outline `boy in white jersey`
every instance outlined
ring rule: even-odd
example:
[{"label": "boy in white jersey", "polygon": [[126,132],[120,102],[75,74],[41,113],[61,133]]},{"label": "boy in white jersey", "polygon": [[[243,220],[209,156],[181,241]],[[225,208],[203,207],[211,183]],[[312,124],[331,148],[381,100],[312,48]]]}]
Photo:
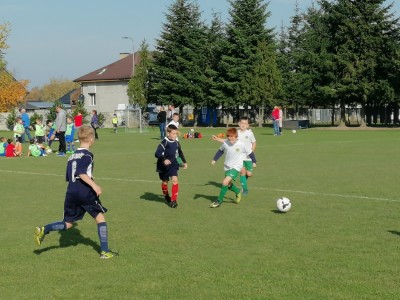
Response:
[{"label": "boy in white jersey", "polygon": [[[249,129],[249,122],[247,117],[244,116],[240,118],[239,123],[238,137],[239,141],[243,142],[247,148],[250,148],[254,153],[256,146],[256,140],[254,135],[251,129]],[[251,161],[253,160],[249,157],[245,157],[243,163],[243,167],[240,173],[240,180],[242,187],[244,196],[248,194],[248,190],[247,179],[252,176],[253,169],[257,165]],[[213,135],[211,139],[224,143],[226,140]]]},{"label": "boy in white jersey", "polygon": [[243,162],[246,157],[250,157],[254,165],[256,161],[254,154],[250,148],[246,147],[244,143],[238,140],[238,133],[236,128],[228,128],[226,135],[228,139],[225,141],[215,155],[211,163],[214,165],[219,158],[226,152],[224,164],[225,177],[222,182],[222,186],[217,200],[211,203],[210,207],[213,208],[219,207],[222,203],[224,197],[228,190],[232,190],[236,195],[236,203],[239,203],[241,199],[241,190],[234,185],[233,182],[239,174],[243,167]]}]

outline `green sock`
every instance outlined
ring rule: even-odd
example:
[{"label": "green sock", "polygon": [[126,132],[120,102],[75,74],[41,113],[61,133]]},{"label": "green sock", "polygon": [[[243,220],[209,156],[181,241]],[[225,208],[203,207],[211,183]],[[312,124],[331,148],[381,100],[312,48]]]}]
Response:
[{"label": "green sock", "polygon": [[227,193],[228,187],[229,186],[222,186],[220,192],[220,193],[218,197],[218,202],[221,204],[223,201],[223,199],[226,193]]},{"label": "green sock", "polygon": [[241,175],[240,178],[240,180],[243,190],[248,190],[247,181],[246,175]]},{"label": "green sock", "polygon": [[239,194],[240,193],[240,189],[238,188],[232,183],[232,184],[229,189],[233,191],[235,194]]}]

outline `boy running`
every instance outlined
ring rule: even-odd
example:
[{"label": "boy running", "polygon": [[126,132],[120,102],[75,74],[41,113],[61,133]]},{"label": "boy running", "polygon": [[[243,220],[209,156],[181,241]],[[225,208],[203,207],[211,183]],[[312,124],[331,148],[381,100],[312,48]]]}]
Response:
[{"label": "boy running", "polygon": [[[155,157],[157,158],[157,172],[159,173],[159,177],[161,181],[161,188],[165,199],[171,208],[178,208],[177,199],[179,187],[178,180],[178,173],[179,167],[178,158],[182,159],[183,165],[183,169],[187,169],[187,163],[178,141],[177,140],[178,131],[177,127],[173,125],[169,125],[167,128],[167,137],[159,144],[155,153]],[[171,177],[172,182],[171,195],[169,195],[168,186],[168,182]]]},{"label": "boy running", "polygon": [[241,199],[241,190],[235,186],[233,182],[239,174],[243,166],[243,162],[246,157],[250,157],[254,165],[256,164],[256,159],[254,154],[251,149],[245,146],[242,142],[238,140],[238,133],[236,128],[228,128],[226,135],[228,139],[225,141],[215,155],[211,163],[215,165],[216,161],[226,152],[224,164],[225,176],[222,182],[222,186],[217,200],[211,203],[210,207],[213,208],[219,207],[222,203],[224,197],[228,190],[232,190],[236,195],[236,203],[239,203]]},{"label": "boy running", "polygon": [[95,183],[92,176],[93,172],[93,154],[88,150],[94,143],[95,138],[94,131],[89,125],[82,125],[78,131],[78,137],[80,141],[80,147],[69,157],[67,167],[66,178],[69,183],[67,189],[64,205],[64,220],[48,224],[43,227],[35,227],[34,238],[37,245],[41,245],[46,234],[52,231],[58,231],[70,229],[76,221],[81,220],[86,212],[90,214],[96,222],[99,236],[101,249],[100,258],[105,259],[111,258],[119,254],[109,250],[108,245],[108,238],[107,225],[104,214],[107,210],[101,203],[99,197],[102,192],[101,187]]},{"label": "boy running", "polygon": [[[254,154],[256,146],[256,140],[253,131],[249,128],[249,124],[248,117],[242,116],[239,121],[238,140],[244,143],[246,147],[251,149]],[[245,157],[243,163],[243,167],[240,173],[240,180],[242,187],[244,196],[248,194],[248,187],[247,182],[248,178],[252,176],[253,170],[256,165],[250,157]],[[212,139],[218,141],[222,143],[226,141],[214,135],[213,134]]]}]

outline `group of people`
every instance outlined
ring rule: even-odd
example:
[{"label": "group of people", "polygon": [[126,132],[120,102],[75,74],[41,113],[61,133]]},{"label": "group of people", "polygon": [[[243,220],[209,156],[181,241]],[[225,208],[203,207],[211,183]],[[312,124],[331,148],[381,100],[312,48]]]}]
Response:
[{"label": "group of people", "polygon": [[[222,182],[222,186],[217,200],[211,203],[210,207],[215,208],[221,205],[228,190],[235,192],[235,202],[240,203],[242,194],[247,195],[249,191],[247,182],[248,178],[252,176],[253,169],[256,165],[256,160],[254,152],[256,147],[256,140],[252,131],[249,127],[249,122],[247,117],[241,117],[239,123],[239,129],[233,128],[229,128],[226,133],[227,140],[213,134],[212,139],[222,144],[211,162],[213,166],[219,158],[225,153],[225,157],[224,166],[225,176]],[[155,154],[157,161],[157,170],[161,183],[161,190],[165,200],[171,208],[177,208],[178,205],[177,200],[179,188],[178,175],[179,168],[187,169],[187,162],[178,139],[178,127],[174,124],[169,124],[166,129],[166,136],[157,147]],[[239,177],[241,188],[235,186],[234,182]],[[171,193],[169,193],[168,184],[169,180],[172,180]],[[179,119],[179,114],[174,114]]]},{"label": "group of people", "polygon": [[[13,139],[2,137],[0,139],[0,156],[9,157],[15,157],[24,155],[22,145],[26,140],[26,136],[29,143],[27,155],[36,157],[41,156],[46,156],[48,152],[51,152],[51,146],[54,140],[58,139],[59,143],[58,151],[56,152],[58,156],[64,156],[75,152],[75,132],[83,123],[83,114],[79,111],[75,117],[68,116],[65,110],[60,106],[56,106],[56,120],[47,120],[44,125],[42,118],[37,118],[33,127],[29,116],[24,108],[19,110],[21,115],[16,118],[13,130]],[[98,139],[97,129],[99,128],[99,121],[96,110],[93,110],[90,124],[94,131],[95,135],[95,139]],[[31,129],[34,129],[34,138],[31,134]]]},{"label": "group of people", "polygon": [[[84,125],[78,129],[78,136],[80,143],[79,149],[68,158],[66,179],[68,184],[64,205],[64,215],[63,220],[54,222],[34,228],[34,240],[39,247],[42,243],[46,235],[53,231],[60,231],[70,229],[76,221],[81,220],[87,211],[96,222],[101,251],[100,259],[108,259],[119,255],[109,248],[107,223],[104,214],[108,211],[102,204],[99,198],[102,192],[101,188],[93,179],[94,156],[89,150],[96,140],[94,126]],[[212,135],[212,139],[222,144],[210,163],[213,165],[225,153],[224,169],[225,174],[217,200],[211,203],[210,208],[220,207],[228,190],[235,192],[235,202],[240,203],[241,195],[249,192],[247,181],[256,166],[256,160],[254,152],[256,145],[255,137],[249,126],[247,117],[242,117],[239,122],[239,129],[229,128],[226,133],[227,140]],[[169,124],[166,129],[166,136],[157,147],[155,154],[157,161],[157,170],[161,183],[161,190],[165,200],[171,208],[177,208],[179,187],[178,176],[179,168],[187,169],[188,165],[180,144],[178,140],[178,127],[173,124]],[[173,121],[178,122],[180,116],[174,112]],[[241,187],[235,186],[234,182],[239,176]],[[170,179],[172,183],[170,194],[168,185]]]}]

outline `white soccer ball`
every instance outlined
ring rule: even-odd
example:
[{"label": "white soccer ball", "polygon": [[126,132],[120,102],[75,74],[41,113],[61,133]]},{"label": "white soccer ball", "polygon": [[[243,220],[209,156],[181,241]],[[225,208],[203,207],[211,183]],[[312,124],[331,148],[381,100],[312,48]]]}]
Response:
[{"label": "white soccer ball", "polygon": [[294,129],[293,128],[292,133],[296,133],[296,130]]},{"label": "white soccer ball", "polygon": [[284,197],[282,197],[277,200],[277,208],[280,212],[284,212],[284,213],[289,211],[291,207],[291,202],[288,198]]},{"label": "white soccer ball", "polygon": [[192,134],[194,131],[193,127],[191,130]]},{"label": "white soccer ball", "polygon": [[47,154],[48,154],[52,153],[52,149],[50,148],[48,148],[45,150]]}]

